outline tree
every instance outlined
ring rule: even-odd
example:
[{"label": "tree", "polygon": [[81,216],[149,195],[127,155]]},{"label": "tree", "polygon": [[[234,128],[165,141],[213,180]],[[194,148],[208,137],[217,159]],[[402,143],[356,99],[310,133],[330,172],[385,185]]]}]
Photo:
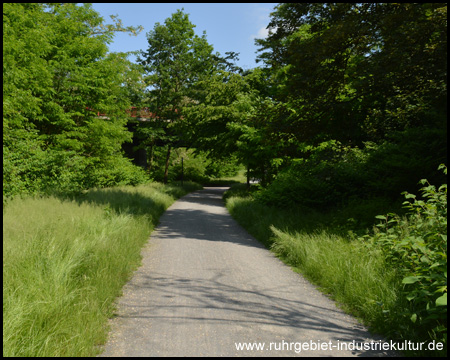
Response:
[{"label": "tree", "polygon": [[259,68],[243,72],[238,69],[235,73],[221,69],[196,85],[205,90],[205,95],[198,104],[186,107],[184,126],[183,130],[193,147],[207,153],[209,158],[218,161],[228,158],[235,158],[247,167],[249,176],[261,179],[264,184],[272,175],[272,169],[279,160],[276,156],[278,145],[280,138],[276,140],[271,136],[270,117],[274,114],[279,115],[277,107],[269,97],[270,93],[265,71]]},{"label": "tree", "polygon": [[[164,182],[167,182],[170,155],[172,147],[182,143],[184,138],[179,130],[183,117],[184,109],[191,103],[195,101],[192,97],[194,93],[194,85],[208,74],[214,72],[215,59],[212,46],[207,42],[205,33],[200,37],[195,34],[194,30],[195,26],[190,21],[188,15],[181,10],[177,10],[170,18],[166,19],[164,24],[156,23],[153,30],[146,34],[149,46],[147,51],[141,51],[140,62],[144,66],[146,83],[149,87],[149,108],[156,116],[155,127],[163,130],[164,136],[158,136],[167,146],[167,152],[164,176]],[[159,133],[155,130],[155,134]]]},{"label": "tree", "polygon": [[446,121],[446,4],[430,3],[411,4],[371,3],[291,3],[277,5],[268,28],[272,30],[267,39],[256,40],[261,52],[258,58],[272,68],[275,81],[280,83],[276,97],[296,113],[289,118],[291,130],[301,141],[317,144],[324,140],[337,139],[346,143],[360,144],[368,140],[380,141],[390,132],[406,129],[410,127],[435,125]]},{"label": "tree", "polygon": [[[275,144],[271,155],[280,166],[273,170],[281,180],[274,187],[286,180],[280,190],[289,191],[290,182],[297,177],[312,185],[321,184],[334,192],[328,182],[334,180],[341,189],[334,195],[351,194],[358,183],[371,186],[366,193],[396,196],[402,188],[413,192],[419,178],[439,176],[433,170],[446,159],[447,89],[447,32],[446,3],[285,3],[277,6],[272,14],[267,38],[255,40],[260,47],[258,59],[266,65],[264,69],[270,76],[270,101],[264,101],[256,113],[265,114],[257,134],[264,135],[257,141],[268,145]],[[315,192],[323,195],[324,190],[317,186]],[[362,151],[363,156],[351,156]],[[309,193],[315,187],[307,187]]]},{"label": "tree", "polygon": [[[104,25],[103,20],[88,3],[81,6],[72,3],[58,4],[4,4],[3,41],[3,131],[4,161],[7,165],[4,169],[4,192],[38,191],[44,188],[77,189],[85,187],[107,185],[119,180],[127,172],[133,173],[131,165],[121,155],[121,144],[132,137],[125,127],[127,116],[125,112],[130,104],[124,85],[131,68],[125,54],[109,53],[107,45],[111,40],[115,31],[127,31],[134,33],[140,30],[133,27],[123,27],[120,21],[113,17],[114,25]],[[108,113],[108,118],[98,118],[96,112]],[[23,184],[16,187],[13,182]]]}]

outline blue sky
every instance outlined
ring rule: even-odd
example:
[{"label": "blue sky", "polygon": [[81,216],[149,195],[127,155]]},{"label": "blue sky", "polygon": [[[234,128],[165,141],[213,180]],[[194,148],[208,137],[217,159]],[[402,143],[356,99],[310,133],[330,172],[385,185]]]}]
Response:
[{"label": "blue sky", "polygon": [[[116,33],[114,40],[110,47],[110,51],[129,51],[147,49],[148,45],[146,37],[146,33],[154,28],[156,22],[162,23],[178,9],[184,8],[185,13],[189,14],[190,21],[196,26],[194,30],[198,36],[206,31],[207,40],[213,46],[215,51],[223,55],[228,51],[240,52],[238,65],[245,69],[249,69],[258,66],[255,61],[257,48],[254,43],[254,39],[266,36],[267,32],[266,28],[269,22],[269,15],[277,3],[93,3],[93,9],[100,13],[106,23],[113,23],[108,15],[117,15],[122,21],[124,26],[135,26],[142,25],[145,29],[136,37],[123,33]],[[134,61],[134,56],[129,59]]]}]

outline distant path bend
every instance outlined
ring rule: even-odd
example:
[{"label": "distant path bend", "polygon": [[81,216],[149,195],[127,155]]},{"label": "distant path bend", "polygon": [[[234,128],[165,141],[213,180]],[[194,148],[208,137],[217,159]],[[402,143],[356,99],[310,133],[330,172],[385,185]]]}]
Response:
[{"label": "distant path bend", "polygon": [[[299,275],[295,273],[237,224],[224,207],[222,196],[227,187],[210,187],[189,194],[175,202],[160,218],[160,223],[150,237],[148,245],[144,248],[142,265],[135,273],[124,289],[124,294],[119,300],[117,317],[111,321],[111,331],[102,356],[318,356],[384,356],[388,354],[380,351],[337,350],[337,346],[345,342],[379,341],[353,318],[340,311],[332,301]],[[237,350],[236,343],[265,343],[262,350]],[[309,343],[311,348],[316,344],[319,349],[299,352],[299,343]]]}]

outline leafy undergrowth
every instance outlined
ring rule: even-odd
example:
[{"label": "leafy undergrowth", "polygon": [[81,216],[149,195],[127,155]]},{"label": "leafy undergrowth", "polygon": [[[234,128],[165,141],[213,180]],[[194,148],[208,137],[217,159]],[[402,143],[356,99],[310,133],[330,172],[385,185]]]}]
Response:
[{"label": "leafy undergrowth", "polygon": [[[227,207],[235,219],[267,247],[272,249],[280,258],[329,294],[347,311],[359,318],[374,331],[396,341],[424,342],[426,346],[432,342],[442,344],[442,349],[405,352],[409,355],[422,356],[443,356],[447,351],[447,184],[442,185],[438,189],[423,179],[422,198],[405,192],[406,201],[404,205],[407,212],[402,216],[393,214],[373,216],[373,224],[382,220],[372,231],[360,227],[367,224],[367,219],[361,220],[358,211],[380,209],[383,202],[367,199],[355,209],[343,208],[325,212],[299,206],[288,208],[270,206],[261,202],[242,186],[237,186],[226,194]],[[350,214],[354,217],[344,220]]]}]

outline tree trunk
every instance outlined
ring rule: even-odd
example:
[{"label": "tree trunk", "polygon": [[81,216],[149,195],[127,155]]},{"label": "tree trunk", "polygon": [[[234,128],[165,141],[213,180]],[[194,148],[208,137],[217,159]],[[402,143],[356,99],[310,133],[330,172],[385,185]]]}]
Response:
[{"label": "tree trunk", "polygon": [[251,188],[250,187],[250,167],[248,159],[247,161],[247,189]]},{"label": "tree trunk", "polygon": [[164,176],[164,184],[167,184],[168,180],[168,175],[169,163],[171,151],[171,146],[169,145],[168,147],[166,160]]},{"label": "tree trunk", "polygon": [[154,145],[151,145],[150,148],[150,153],[148,165],[147,169],[148,173],[150,173],[153,167],[153,149]]}]

